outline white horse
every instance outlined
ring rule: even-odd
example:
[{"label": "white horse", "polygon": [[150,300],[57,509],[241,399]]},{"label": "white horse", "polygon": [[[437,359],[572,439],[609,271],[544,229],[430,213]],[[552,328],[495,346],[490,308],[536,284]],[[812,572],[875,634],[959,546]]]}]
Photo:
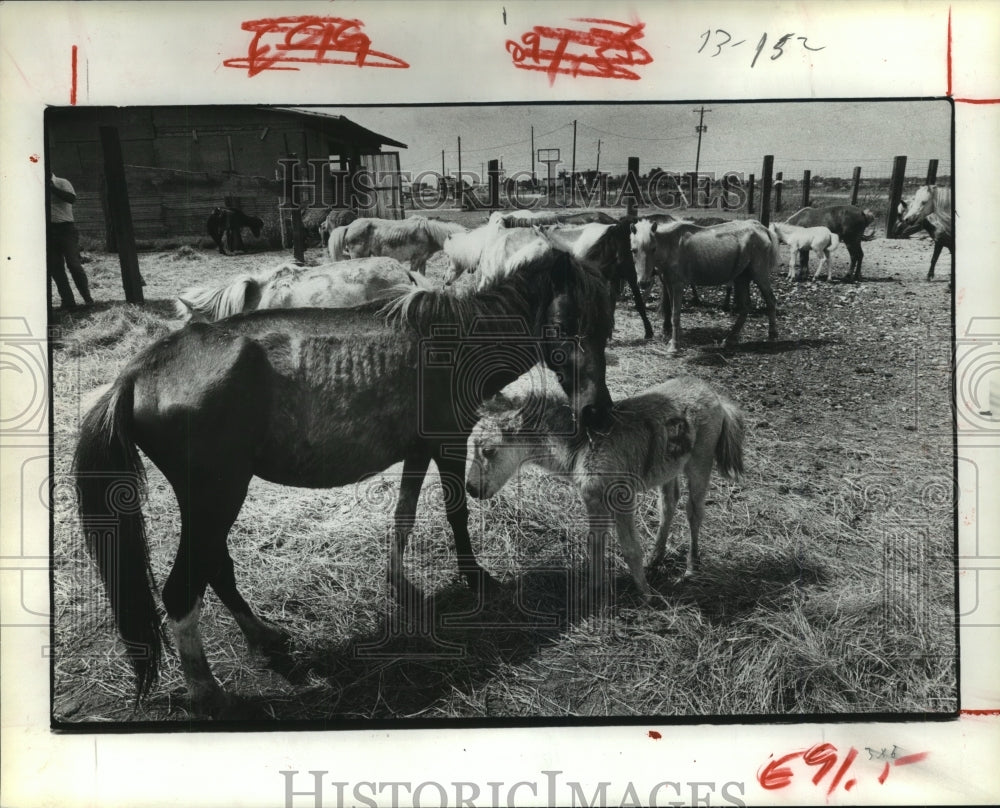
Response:
[{"label": "white horse", "polygon": [[342,235],[337,228],[331,233],[329,247],[331,260],[339,260],[339,253],[344,252],[352,258],[360,258],[374,256],[386,256],[401,261],[409,261],[411,270],[425,275],[427,260],[442,248],[449,235],[465,232],[466,228],[460,224],[417,216],[401,220],[389,220],[373,218],[360,218],[350,223]]},{"label": "white horse", "polygon": [[314,307],[327,308],[348,308],[375,301],[388,301],[411,288],[411,277],[402,264],[392,258],[374,257],[323,265],[316,267],[301,267],[289,262],[262,273],[241,275],[223,286],[190,288],[180,295],[175,305],[178,315],[187,320],[198,322],[210,322],[241,313],[258,309]]},{"label": "white horse", "polygon": [[494,212],[486,224],[470,231],[454,233],[444,241],[444,250],[452,263],[445,285],[453,284],[463,273],[479,271],[477,287],[482,289],[496,279],[504,276],[553,247],[531,228],[507,228],[504,222],[504,213]]},{"label": "white horse", "polygon": [[639,493],[655,487],[660,491],[660,525],[650,567],[658,566],[663,560],[671,523],[679,497],[679,476],[685,474],[688,485],[687,515],[691,531],[684,578],[694,576],[698,565],[698,539],[713,465],[717,463],[721,473],[734,478],[743,472],[743,418],[738,406],[699,378],[681,376],[614,404],[611,429],[588,440],[579,437],[566,399],[534,394],[514,404],[505,400],[491,403],[469,437],[470,459],[466,479],[467,492],[475,498],[492,498],[524,463],[533,463],[548,471],[569,476],[580,491],[589,515],[588,542],[593,585],[603,587],[603,557],[607,538],[614,527],[637,588],[648,597],[651,593],[643,566],[643,555],[634,523]]},{"label": "white horse", "polygon": [[769,228],[775,232],[780,242],[789,246],[789,261],[788,280],[800,280],[808,269],[808,264],[801,266],[799,257],[801,252],[808,250],[812,252],[820,259],[812,279],[816,281],[825,265],[827,269],[827,281],[831,281],[832,267],[829,254],[839,246],[841,238],[824,226],[804,227],[782,223],[772,223]]},{"label": "white horse", "polygon": [[924,185],[918,188],[910,201],[902,200],[899,206],[900,219],[897,232],[903,238],[923,228],[933,237],[934,247],[927,280],[933,279],[936,264],[943,248],[947,246],[952,255],[954,250],[954,237],[952,225],[952,193],[949,187]]}]

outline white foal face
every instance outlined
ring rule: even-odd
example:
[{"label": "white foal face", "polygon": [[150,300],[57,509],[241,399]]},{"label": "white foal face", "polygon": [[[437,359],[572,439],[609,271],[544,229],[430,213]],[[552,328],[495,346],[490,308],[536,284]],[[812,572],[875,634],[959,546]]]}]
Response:
[{"label": "white foal face", "polygon": [[489,418],[485,418],[477,424],[469,438],[469,461],[466,476],[466,488],[470,496],[479,499],[489,499],[496,495],[521,464],[523,453],[505,441],[505,436],[495,421]]}]

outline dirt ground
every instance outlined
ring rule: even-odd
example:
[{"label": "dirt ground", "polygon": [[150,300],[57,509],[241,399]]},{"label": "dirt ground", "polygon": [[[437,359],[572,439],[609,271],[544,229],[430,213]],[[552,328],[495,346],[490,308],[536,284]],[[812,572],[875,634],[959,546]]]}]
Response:
[{"label": "dirt ground", "polygon": [[[422,639],[391,637],[392,660],[366,658],[358,649],[379,639],[385,626],[385,539],[395,495],[394,468],[367,485],[318,493],[255,482],[229,541],[247,599],[296,638],[291,661],[283,667],[248,654],[234,622],[211,596],[202,619],[208,652],[223,687],[240,694],[246,716],[256,721],[543,717],[948,712],[958,705],[955,668],[949,262],[943,255],[935,281],[925,281],[931,248],[927,240],[891,241],[866,241],[862,284],[842,283],[849,259],[843,247],[834,254],[834,282],[797,282],[775,277],[780,339],[768,343],[764,311],[754,311],[735,350],[720,347],[732,317],[720,309],[722,289],[703,290],[704,306],[684,305],[682,354],[668,357],[655,301],[651,311],[657,338],[648,342],[628,296],[619,303],[606,380],[614,398],[623,398],[681,372],[697,374],[728,392],[746,413],[746,476],[737,483],[714,480],[702,540],[705,569],[699,582],[679,590],[669,568],[651,579],[668,601],[663,609],[643,607],[620,562],[622,596],[610,631],[566,619],[552,575],[579,561],[585,522],[572,492],[528,471],[497,500],[471,504],[474,546],[485,566],[519,593],[495,615],[494,629],[443,628],[437,639],[465,643],[461,659],[407,653]],[[147,305],[141,313],[123,304],[116,256],[94,253],[86,265],[97,306],[53,321],[62,329],[53,346],[56,472],[67,473],[83,405],[95,387],[110,382],[139,348],[179,324],[171,312],[173,298],[188,285],[215,283],[286,260],[279,252],[223,256],[204,248],[141,254]],[[170,656],[160,684],[138,714],[132,712],[130,672],[116,644],[106,604],[84,553],[68,492],[55,503],[56,656],[53,713],[58,722],[184,721],[183,682],[175,656]],[[468,607],[433,481],[427,482],[410,560],[443,609]],[[176,501],[154,468],[146,508],[156,580],[163,584],[176,544]],[[648,553],[658,514],[652,494],[640,512]],[[442,279],[447,261],[441,253],[429,263],[428,276]],[[688,532],[681,510],[672,541],[683,547]],[[324,253],[314,246],[306,260],[322,262]],[[560,618],[546,623],[541,603]]]}]

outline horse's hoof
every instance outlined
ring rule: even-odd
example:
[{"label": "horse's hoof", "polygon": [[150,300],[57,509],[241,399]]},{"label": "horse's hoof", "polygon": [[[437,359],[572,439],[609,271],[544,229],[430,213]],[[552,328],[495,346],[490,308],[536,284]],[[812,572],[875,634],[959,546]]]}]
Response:
[{"label": "horse's hoof", "polygon": [[476,568],[478,569],[463,572],[469,587],[473,593],[486,599],[490,599],[496,597],[502,589],[501,584],[483,568]]},{"label": "horse's hoof", "polygon": [[235,707],[235,701],[220,688],[216,688],[203,690],[195,693],[191,693],[189,697],[189,709],[196,716],[218,719],[230,717]]}]

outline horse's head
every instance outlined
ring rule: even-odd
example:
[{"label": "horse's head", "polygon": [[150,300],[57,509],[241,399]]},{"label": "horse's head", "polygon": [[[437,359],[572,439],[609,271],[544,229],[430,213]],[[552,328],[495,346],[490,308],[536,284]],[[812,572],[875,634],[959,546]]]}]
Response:
[{"label": "horse's head", "polygon": [[470,496],[479,499],[489,499],[496,495],[525,460],[528,448],[524,441],[516,440],[520,416],[517,408],[485,414],[475,425],[468,441],[468,459],[466,475],[466,488]]},{"label": "horse's head", "polygon": [[907,202],[900,202],[900,208],[901,218],[899,223],[900,227],[910,228],[922,223],[933,210],[933,200],[932,189],[929,185],[918,188],[913,197]]},{"label": "horse's head", "polygon": [[539,323],[545,363],[556,375],[563,390],[569,399],[578,424],[603,430],[609,424],[612,401],[606,385],[605,347],[612,330],[612,312],[607,287],[598,273],[582,267],[565,252],[550,251],[545,259],[554,262],[550,272],[551,292]]},{"label": "horse's head", "polygon": [[640,219],[630,225],[630,248],[632,259],[635,265],[639,285],[641,289],[646,290],[651,286],[655,273],[655,264],[654,257],[656,249],[656,239],[657,223],[644,219]]}]

